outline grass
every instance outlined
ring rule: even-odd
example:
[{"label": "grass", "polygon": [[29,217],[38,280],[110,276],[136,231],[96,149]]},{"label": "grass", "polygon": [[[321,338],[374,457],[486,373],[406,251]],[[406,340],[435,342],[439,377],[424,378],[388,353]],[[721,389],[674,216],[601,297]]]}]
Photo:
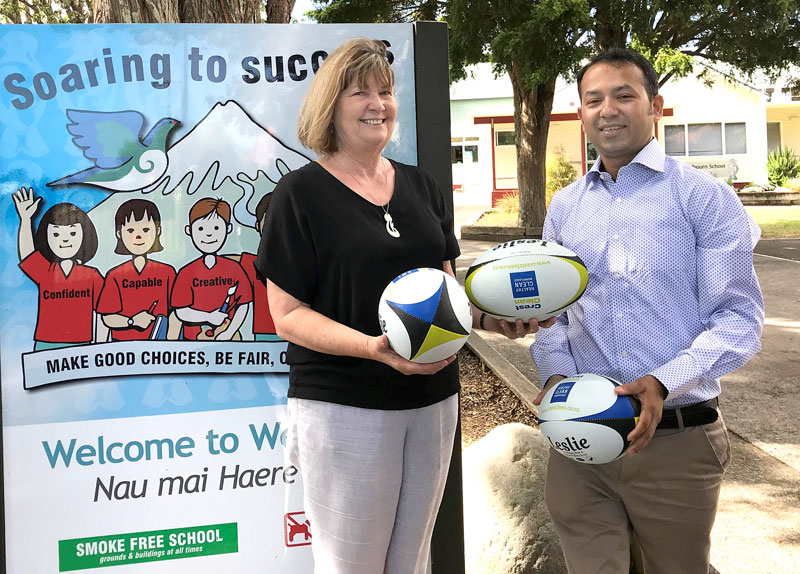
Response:
[{"label": "grass", "polygon": [[749,206],[745,208],[755,220],[761,228],[763,238],[800,238],[800,206]]},{"label": "grass", "polygon": [[[761,228],[763,238],[800,238],[800,206],[747,206],[747,210]],[[492,210],[482,215],[475,225],[488,226],[517,226],[517,214]]]}]

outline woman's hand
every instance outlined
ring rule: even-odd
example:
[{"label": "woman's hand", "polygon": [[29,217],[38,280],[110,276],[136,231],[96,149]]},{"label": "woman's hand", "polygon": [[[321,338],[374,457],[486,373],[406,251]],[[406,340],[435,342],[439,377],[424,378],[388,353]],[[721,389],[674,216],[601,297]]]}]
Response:
[{"label": "woman's hand", "polygon": [[555,324],[557,317],[552,317],[543,322],[539,322],[535,319],[530,319],[527,323],[519,319],[512,323],[504,320],[498,319],[489,315],[484,315],[482,323],[484,330],[498,333],[503,335],[510,339],[524,338],[526,336],[535,333],[541,328],[548,328]]},{"label": "woman's hand", "polygon": [[385,334],[377,337],[369,337],[367,344],[367,354],[368,358],[384,363],[405,375],[418,374],[423,374],[428,375],[436,373],[451,363],[455,360],[455,354],[444,360],[433,363],[418,363],[404,359],[393,350],[390,347],[388,338]]}]

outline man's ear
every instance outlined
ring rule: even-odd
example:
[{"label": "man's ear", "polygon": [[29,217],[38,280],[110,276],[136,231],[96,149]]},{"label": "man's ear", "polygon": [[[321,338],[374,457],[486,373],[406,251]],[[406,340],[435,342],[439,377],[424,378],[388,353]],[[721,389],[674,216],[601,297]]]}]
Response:
[{"label": "man's ear", "polygon": [[659,121],[663,116],[664,100],[662,94],[658,94],[653,98],[652,105],[652,110],[654,117],[654,121]]},{"label": "man's ear", "polygon": [[186,225],[184,229],[187,236],[191,236],[191,227],[190,225]]},{"label": "man's ear", "polygon": [[227,226],[227,234],[231,234],[233,229],[232,224],[228,223]]}]

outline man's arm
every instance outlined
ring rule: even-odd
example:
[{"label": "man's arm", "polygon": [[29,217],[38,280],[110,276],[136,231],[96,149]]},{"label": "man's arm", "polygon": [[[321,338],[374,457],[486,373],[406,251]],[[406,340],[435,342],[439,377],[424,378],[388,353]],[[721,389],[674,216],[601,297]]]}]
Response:
[{"label": "man's arm", "polygon": [[703,189],[693,195],[703,199],[703,206],[689,211],[699,214],[694,219],[697,248],[697,293],[700,318],[706,328],[692,342],[690,347],[679,352],[676,357],[649,373],[664,385],[671,399],[692,391],[703,378],[717,378],[741,367],[759,350],[764,318],[764,302],[753,265],[753,249],[760,236],[760,231],[731,189],[715,184],[714,190]]}]

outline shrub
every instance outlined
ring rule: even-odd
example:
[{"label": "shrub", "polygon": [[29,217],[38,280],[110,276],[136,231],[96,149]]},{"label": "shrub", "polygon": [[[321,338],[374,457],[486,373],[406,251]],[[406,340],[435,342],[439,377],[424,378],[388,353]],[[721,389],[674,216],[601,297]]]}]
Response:
[{"label": "shrub", "polygon": [[497,200],[495,208],[498,212],[512,216],[519,216],[519,198],[517,193],[508,193]]},{"label": "shrub", "polygon": [[800,177],[794,177],[796,178],[788,179],[784,184],[784,186],[796,192],[800,192]]},{"label": "shrub", "polygon": [[796,157],[793,149],[784,147],[780,147],[776,151],[768,153],[767,166],[768,176],[770,183],[776,186],[783,186],[787,180],[800,176],[800,160]]},{"label": "shrub", "polygon": [[552,155],[548,156],[546,162],[546,206],[548,206],[555,193],[567,185],[573,182],[577,179],[577,171],[571,163],[567,159],[563,146],[559,146]]}]

